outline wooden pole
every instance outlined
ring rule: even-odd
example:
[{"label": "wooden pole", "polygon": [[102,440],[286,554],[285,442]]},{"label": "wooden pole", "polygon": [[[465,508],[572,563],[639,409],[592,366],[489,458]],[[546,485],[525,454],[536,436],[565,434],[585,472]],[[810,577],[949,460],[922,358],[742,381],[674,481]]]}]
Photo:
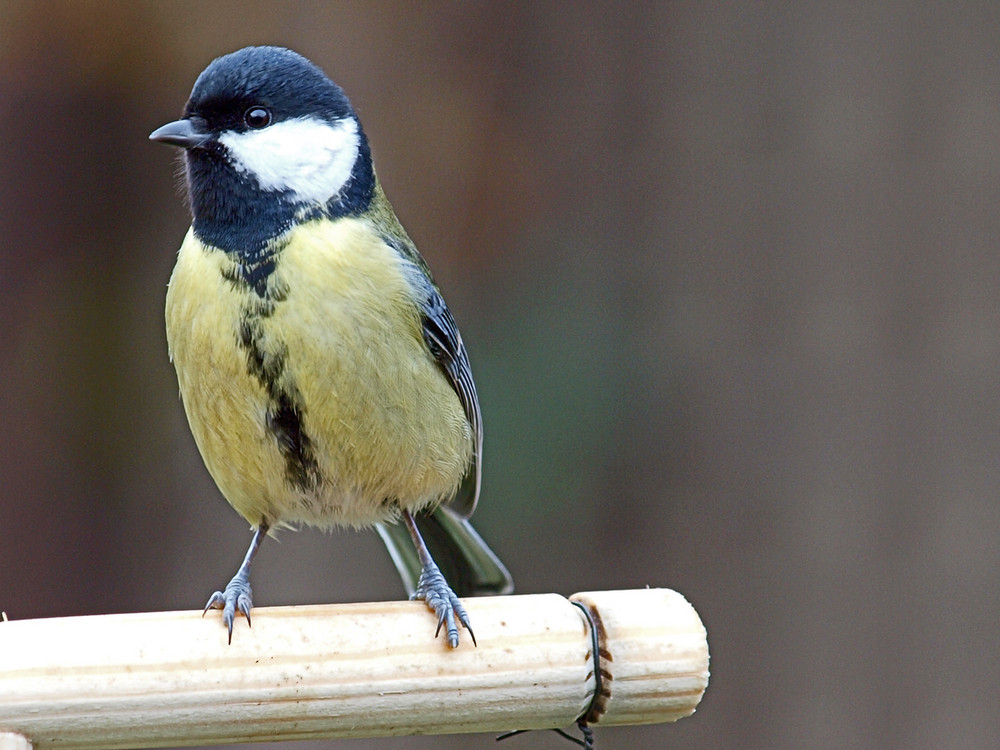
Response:
[{"label": "wooden pole", "polygon": [[[131,748],[280,740],[473,732],[570,726],[585,713],[591,725],[669,722],[693,713],[708,683],[708,654],[705,630],[696,612],[679,594],[665,589],[582,593],[574,597],[587,611],[556,594],[464,599],[476,632],[478,648],[463,631],[460,647],[453,650],[433,634],[435,621],[422,602],[401,602],[254,608],[252,629],[241,618],[229,646],[218,612],[168,612],[0,622],[0,748]],[[591,623],[595,625],[600,658],[601,694],[594,700],[596,682]],[[5,739],[4,731],[26,739]]]}]

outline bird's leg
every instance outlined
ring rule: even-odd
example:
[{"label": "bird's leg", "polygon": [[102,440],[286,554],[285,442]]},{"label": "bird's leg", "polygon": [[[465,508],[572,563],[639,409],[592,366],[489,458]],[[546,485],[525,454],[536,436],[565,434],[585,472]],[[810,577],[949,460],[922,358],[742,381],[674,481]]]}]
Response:
[{"label": "bird's leg", "polygon": [[446,631],[449,647],[456,648],[459,643],[459,633],[455,617],[468,631],[475,646],[477,641],[471,627],[469,618],[463,606],[444,578],[429,552],[417,528],[412,514],[404,508],[402,516],[413,542],[422,567],[422,571],[411,599],[424,601],[437,614],[438,622],[435,638],[439,635],[441,628],[446,625]]},{"label": "bird's leg", "polygon": [[228,629],[229,643],[231,643],[234,622],[237,610],[245,616],[249,627],[250,623],[250,610],[252,606],[252,591],[249,579],[249,573],[252,562],[262,541],[268,530],[269,526],[266,522],[262,522],[255,531],[246,555],[239,569],[227,585],[223,591],[217,591],[212,594],[205,607],[203,614],[212,608],[223,609],[223,619]]}]

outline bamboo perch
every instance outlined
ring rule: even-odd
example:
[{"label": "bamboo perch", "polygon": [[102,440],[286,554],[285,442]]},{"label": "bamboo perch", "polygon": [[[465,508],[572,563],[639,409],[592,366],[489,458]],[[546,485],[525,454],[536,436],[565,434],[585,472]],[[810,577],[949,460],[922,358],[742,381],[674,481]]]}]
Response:
[{"label": "bamboo perch", "polygon": [[[634,724],[673,721],[693,713],[708,683],[707,634],[696,612],[679,593],[664,589],[580,593],[571,598],[586,606],[590,617],[565,598],[554,594],[464,599],[479,642],[475,648],[465,631],[458,649],[450,650],[442,638],[433,638],[434,620],[421,601],[262,608],[254,608],[252,630],[240,619],[229,646],[217,612],[168,612],[0,622],[0,748],[132,748],[278,740],[455,733],[571,726],[586,711],[590,725]],[[590,622],[597,624],[602,694],[596,699]]]}]

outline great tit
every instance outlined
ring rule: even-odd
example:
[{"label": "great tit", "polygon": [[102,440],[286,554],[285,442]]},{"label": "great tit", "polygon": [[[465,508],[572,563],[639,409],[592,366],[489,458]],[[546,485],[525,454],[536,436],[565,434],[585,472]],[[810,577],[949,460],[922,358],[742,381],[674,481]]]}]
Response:
[{"label": "great tit", "polygon": [[212,594],[204,610],[221,609],[230,640],[237,611],[250,620],[252,597],[248,571],[267,531],[285,525],[377,527],[413,598],[424,600],[437,616],[437,633],[444,625],[450,647],[459,645],[458,621],[475,638],[459,595],[508,593],[513,589],[509,573],[468,523],[481,490],[482,418],[466,350],[453,317],[420,254],[398,220],[377,179],[365,133],[345,93],[315,65],[294,51],[276,47],[249,47],[216,59],[198,76],[181,118],[154,131],[149,139],[183,149],[192,224],[180,248],[166,296],[166,335],[188,421],[206,466],[227,500],[255,529],[242,566],[225,588]]}]

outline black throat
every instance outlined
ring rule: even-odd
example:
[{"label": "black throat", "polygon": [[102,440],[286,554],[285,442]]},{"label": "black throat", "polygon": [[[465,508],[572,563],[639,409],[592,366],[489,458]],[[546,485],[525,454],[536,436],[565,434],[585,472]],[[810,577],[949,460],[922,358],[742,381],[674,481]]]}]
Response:
[{"label": "black throat", "polygon": [[375,178],[367,138],[359,131],[360,142],[358,156],[350,177],[340,191],[323,204],[307,204],[297,200],[291,191],[263,190],[253,176],[239,171],[230,162],[221,143],[213,142],[202,148],[189,150],[186,156],[187,178],[195,236],[205,244],[222,250],[233,257],[242,280],[262,296],[284,242],[282,240],[294,226],[319,217],[334,218],[362,215],[369,207],[375,192]]}]

